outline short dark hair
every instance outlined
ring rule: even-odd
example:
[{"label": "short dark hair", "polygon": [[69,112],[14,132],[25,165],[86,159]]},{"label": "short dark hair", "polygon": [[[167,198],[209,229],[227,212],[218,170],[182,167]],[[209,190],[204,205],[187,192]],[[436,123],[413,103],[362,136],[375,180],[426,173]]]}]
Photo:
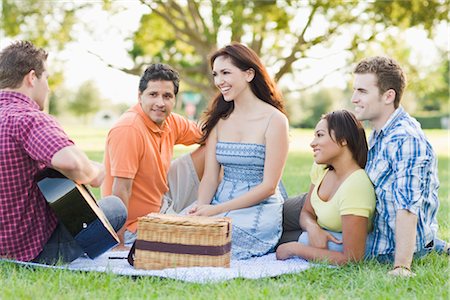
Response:
[{"label": "short dark hair", "polygon": [[9,88],[15,89],[20,87],[25,75],[29,73],[33,69],[35,72],[37,77],[40,78],[45,69],[44,63],[47,59],[48,53],[40,48],[36,48],[30,41],[16,41],[2,50],[0,53],[0,89]]},{"label": "short dark hair", "polygon": [[396,93],[394,101],[394,107],[398,108],[401,99],[406,85],[406,77],[402,69],[398,63],[392,58],[379,56],[375,56],[364,59],[355,67],[354,72],[356,74],[374,74],[377,79],[377,85],[381,93],[384,93],[390,89],[393,89]]},{"label": "short dark hair", "polygon": [[149,81],[172,81],[174,86],[174,94],[177,95],[179,88],[179,84],[180,80],[179,73],[170,66],[169,65],[157,63],[158,64],[152,64],[147,67],[140,79],[139,86],[139,91],[142,92],[146,89]]},{"label": "short dark hair", "polygon": [[329,133],[332,138],[331,132],[333,131],[337,143],[341,145],[345,140],[353,158],[362,169],[364,169],[367,161],[368,151],[368,146],[365,131],[360,121],[357,120],[354,114],[347,110],[337,110],[326,114],[320,118],[326,120],[328,124],[328,129]]}]

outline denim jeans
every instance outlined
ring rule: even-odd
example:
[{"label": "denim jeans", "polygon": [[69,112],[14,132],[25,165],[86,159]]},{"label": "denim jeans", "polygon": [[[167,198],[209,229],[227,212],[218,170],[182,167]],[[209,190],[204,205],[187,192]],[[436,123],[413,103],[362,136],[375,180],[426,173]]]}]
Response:
[{"label": "denim jeans", "polygon": [[[434,241],[422,249],[415,252],[413,258],[415,259],[423,257],[428,254],[432,251],[435,251],[440,254],[443,254],[446,248],[446,242],[435,237]],[[370,259],[374,258],[381,263],[393,263],[395,253],[384,254],[373,257],[369,255],[368,250],[371,244],[371,235],[369,234],[366,240],[366,248],[365,259]],[[332,251],[343,252],[343,244],[339,244],[329,241],[327,242],[328,249]],[[298,242],[302,244],[309,245],[309,237],[306,231],[301,234],[298,240]],[[335,232],[326,230],[331,234],[338,239],[342,241],[342,233]]]},{"label": "denim jeans", "polygon": [[[328,249],[332,251],[341,252],[343,252],[343,244],[338,244],[334,242],[330,241],[328,241],[327,244]],[[309,237],[308,232],[304,231],[300,236],[298,240],[298,242],[305,245],[309,245]],[[342,240],[342,233],[341,233],[325,230],[339,240],[343,241]]]},{"label": "denim jeans", "polygon": [[[58,224],[47,242],[38,256],[32,261],[35,262],[49,264],[56,264],[57,262],[68,263],[76,259],[85,253],[78,243],[65,227],[62,223],[58,222]],[[117,232],[125,223],[127,216],[127,210],[123,203],[118,197],[113,196],[109,196],[98,201],[98,205],[103,212],[113,228]],[[98,236],[100,220],[96,220],[83,229],[77,236],[82,237],[78,240],[82,243],[89,243]]]},{"label": "denim jeans", "polygon": [[131,247],[133,243],[134,243],[137,238],[137,232],[133,232],[126,230],[124,233],[124,245],[127,246]]}]

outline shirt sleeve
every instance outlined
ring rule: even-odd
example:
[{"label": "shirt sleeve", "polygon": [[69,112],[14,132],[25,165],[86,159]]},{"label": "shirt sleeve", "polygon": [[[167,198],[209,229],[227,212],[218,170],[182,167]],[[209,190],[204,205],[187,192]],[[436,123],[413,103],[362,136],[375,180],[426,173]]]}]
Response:
[{"label": "shirt sleeve", "polygon": [[121,177],[130,179],[134,179],[139,167],[144,151],[144,141],[139,131],[129,125],[112,129],[109,134],[107,140],[107,149],[110,160],[111,172],[111,176],[116,177]]},{"label": "shirt sleeve", "polygon": [[35,114],[31,116],[24,116],[23,118],[22,129],[18,137],[25,150],[33,160],[41,162],[48,166],[51,166],[51,160],[55,153],[66,147],[75,144],[69,138],[54,118],[44,113],[40,112],[39,114]]},{"label": "shirt sleeve", "polygon": [[394,156],[392,157],[390,162],[395,173],[395,177],[392,186],[396,210],[403,209],[407,210],[412,213],[417,215],[424,200],[424,195],[422,191],[422,186],[426,185],[426,182],[430,176],[429,172],[431,168],[433,151],[428,148],[426,143],[414,137],[410,136],[400,140],[395,143],[398,150],[394,152]]},{"label": "shirt sleeve", "polygon": [[373,186],[370,180],[363,170],[351,178],[346,183],[344,190],[340,194],[340,201],[339,205],[340,215],[353,215],[371,218],[375,209],[375,194]]},{"label": "shirt sleeve", "polygon": [[176,114],[173,114],[173,118],[175,125],[174,127],[176,131],[176,136],[175,143],[177,144],[190,145],[198,143],[202,135],[200,127],[196,123]]}]

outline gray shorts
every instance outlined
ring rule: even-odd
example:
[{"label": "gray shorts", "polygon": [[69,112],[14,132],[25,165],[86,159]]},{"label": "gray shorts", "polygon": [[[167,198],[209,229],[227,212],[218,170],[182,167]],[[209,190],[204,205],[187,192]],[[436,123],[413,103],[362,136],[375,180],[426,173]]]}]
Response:
[{"label": "gray shorts", "polygon": [[[181,156],[171,162],[168,174],[168,181],[169,191],[163,195],[162,203],[160,213],[171,214],[178,214],[185,208],[192,204],[196,201],[199,184],[200,183],[190,153]],[[125,230],[124,237],[125,245],[130,246],[136,238],[136,233]]]},{"label": "gray shorts", "polygon": [[297,241],[299,237],[302,233],[302,230],[300,226],[299,221],[300,214],[306,199],[307,193],[303,193],[297,196],[289,198],[284,202],[283,207],[283,232],[278,245],[284,243],[293,241]]}]

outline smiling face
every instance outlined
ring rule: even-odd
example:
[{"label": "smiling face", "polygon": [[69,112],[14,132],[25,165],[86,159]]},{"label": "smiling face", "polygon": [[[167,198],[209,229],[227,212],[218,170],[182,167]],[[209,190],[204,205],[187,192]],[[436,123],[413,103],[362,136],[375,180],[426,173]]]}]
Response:
[{"label": "smiling face", "polygon": [[321,119],[316,125],[314,134],[315,136],[313,140],[310,145],[313,150],[314,161],[318,164],[327,164],[332,165],[333,160],[343,152],[343,146],[339,145],[335,140],[334,132],[332,130],[331,135],[328,129],[328,123],[326,119]]},{"label": "smiling face", "polygon": [[229,57],[223,56],[219,56],[214,60],[212,74],[214,78],[214,83],[221,93],[226,101],[231,101],[237,99],[241,95],[250,90],[249,82],[253,79],[253,72],[249,70],[250,71],[243,71],[234,65]]},{"label": "smiling face", "polygon": [[395,110],[393,100],[395,97],[395,91],[392,97],[393,90],[389,90],[382,95],[377,84],[377,79],[375,74],[369,73],[360,74],[356,72],[353,87],[354,90],[351,101],[355,106],[355,115],[359,121],[367,120],[378,130],[382,128],[384,124],[388,119],[391,113]]},{"label": "smiling face", "polygon": [[159,126],[162,126],[166,118],[168,117],[172,110],[175,102],[175,98],[174,85],[172,81],[148,81],[147,87],[144,91],[139,93],[139,102],[143,110],[150,119]]}]

